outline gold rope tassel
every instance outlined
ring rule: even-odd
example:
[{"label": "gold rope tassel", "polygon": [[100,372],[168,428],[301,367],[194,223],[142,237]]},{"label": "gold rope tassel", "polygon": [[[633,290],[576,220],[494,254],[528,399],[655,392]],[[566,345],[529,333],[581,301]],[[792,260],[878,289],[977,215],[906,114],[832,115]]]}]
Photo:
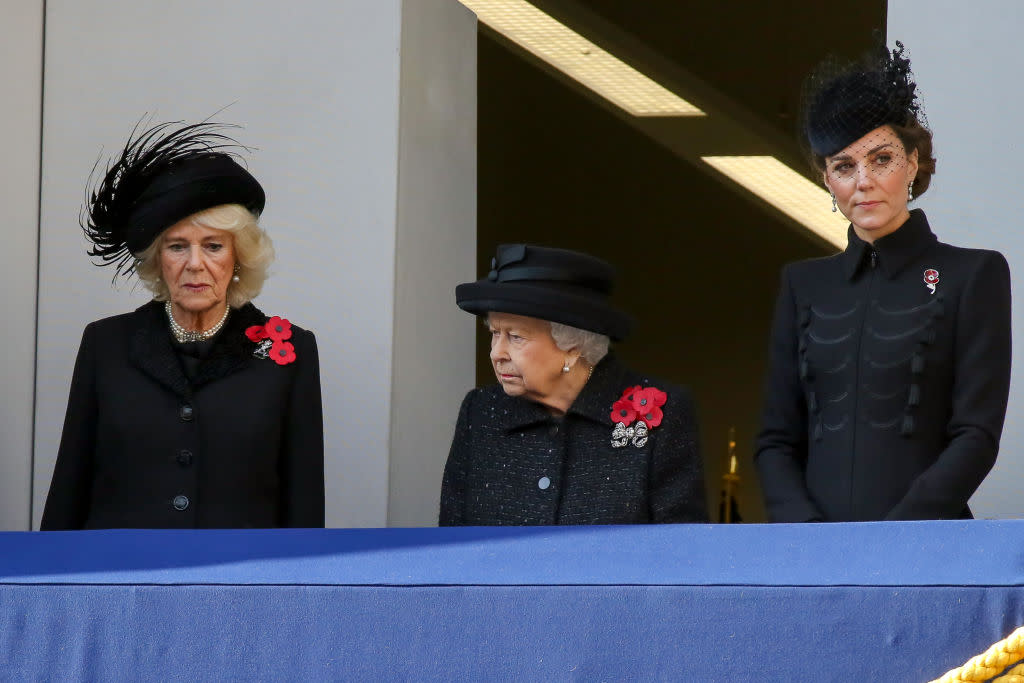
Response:
[{"label": "gold rope tassel", "polygon": [[994,644],[984,653],[974,657],[962,666],[949,671],[940,678],[930,683],[977,683],[989,680],[997,676],[996,683],[1024,683],[1024,663],[1013,667],[1009,672],[1006,668],[1024,658],[1024,627],[1020,627],[1003,640]]}]

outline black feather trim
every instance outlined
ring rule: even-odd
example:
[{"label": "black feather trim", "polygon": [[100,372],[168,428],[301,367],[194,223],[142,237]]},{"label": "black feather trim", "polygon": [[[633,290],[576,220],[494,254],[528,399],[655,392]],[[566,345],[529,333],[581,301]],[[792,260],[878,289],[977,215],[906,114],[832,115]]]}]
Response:
[{"label": "black feather trim", "polygon": [[80,215],[80,225],[92,245],[88,252],[101,266],[112,265],[116,266],[115,277],[134,273],[136,262],[130,243],[139,241],[133,239],[131,217],[146,189],[157,179],[187,161],[217,157],[239,157],[238,150],[250,151],[222,131],[240,127],[236,125],[206,121],[187,125],[180,121],[162,123],[140,131],[144,120],[139,120],[119,156],[108,163],[101,177],[95,182],[99,160],[90,175],[85,205]]}]

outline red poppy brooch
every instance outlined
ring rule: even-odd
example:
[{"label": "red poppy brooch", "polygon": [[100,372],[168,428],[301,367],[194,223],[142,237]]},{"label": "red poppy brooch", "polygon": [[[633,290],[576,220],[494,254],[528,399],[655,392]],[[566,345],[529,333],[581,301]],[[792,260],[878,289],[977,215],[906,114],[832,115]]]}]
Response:
[{"label": "red poppy brooch", "polygon": [[638,385],[626,389],[620,398],[613,404],[610,416],[615,425],[611,439],[611,446],[618,448],[631,444],[640,449],[647,443],[650,430],[660,425],[663,418],[662,408],[667,400],[667,394],[654,387],[642,387]]},{"label": "red poppy brooch", "polygon": [[291,323],[287,320],[274,315],[263,325],[257,325],[247,328],[245,332],[248,339],[258,344],[253,354],[257,358],[265,359],[269,358],[280,365],[285,365],[296,361],[296,356],[293,344],[287,341],[292,335]]}]

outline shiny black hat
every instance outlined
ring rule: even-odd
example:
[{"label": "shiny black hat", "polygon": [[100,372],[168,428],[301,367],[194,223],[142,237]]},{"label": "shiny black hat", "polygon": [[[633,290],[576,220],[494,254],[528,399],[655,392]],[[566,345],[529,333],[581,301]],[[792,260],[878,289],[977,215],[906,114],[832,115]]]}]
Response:
[{"label": "shiny black hat", "polygon": [[237,142],[219,131],[233,126],[207,122],[182,126],[180,122],[160,124],[141,132],[134,130],[121,154],[107,166],[105,173],[91,193],[80,220],[81,226],[92,245],[89,254],[100,259],[99,265],[116,264],[116,274],[130,274],[135,268],[135,256],[144,250],[168,227],[197,212],[223,204],[236,203],[244,206],[258,216],[265,206],[265,193],[256,179],[233,158]]},{"label": "shiny black hat", "polygon": [[522,244],[499,245],[488,276],[475,282],[456,286],[456,303],[462,309],[475,314],[499,312],[523,315],[560,323],[606,335],[618,341],[628,334],[632,322],[629,316],[610,305],[609,298],[612,288],[614,271],[607,262],[581,252]]},{"label": "shiny black hat", "polygon": [[905,47],[897,40],[896,47],[890,52],[883,43],[867,53],[859,63],[844,65],[833,59],[824,61],[805,82],[803,126],[808,146],[813,154],[822,157],[834,154],[873,130],[887,124],[905,126],[915,119],[924,124],[920,101],[917,96],[909,59],[904,56]]}]

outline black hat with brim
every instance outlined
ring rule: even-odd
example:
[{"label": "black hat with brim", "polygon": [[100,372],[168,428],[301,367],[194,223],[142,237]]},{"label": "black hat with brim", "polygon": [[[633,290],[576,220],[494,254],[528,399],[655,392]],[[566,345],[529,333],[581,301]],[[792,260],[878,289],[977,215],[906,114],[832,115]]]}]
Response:
[{"label": "black hat with brim", "polygon": [[128,218],[125,237],[129,250],[136,254],[147,248],[165,229],[196,213],[223,204],[240,204],[259,217],[265,205],[265,193],[258,181],[243,167],[226,154],[211,154],[181,161],[168,167],[143,190]]},{"label": "black hat with brim", "polygon": [[499,246],[488,277],[456,286],[456,304],[465,311],[480,315],[495,312],[516,314],[560,323],[605,335],[619,341],[627,336],[632,324],[630,316],[612,307],[609,302],[614,272],[611,266],[603,260],[575,251],[521,244]]},{"label": "black hat with brim", "polygon": [[233,126],[211,122],[183,125],[179,121],[157,125],[141,131],[136,127],[121,153],[109,163],[91,192],[80,219],[81,227],[92,245],[89,254],[100,259],[97,265],[115,265],[117,274],[130,275],[134,270],[137,257],[167,228],[195,213],[224,204],[240,204],[258,216],[264,208],[266,196],[259,183],[234,157],[239,145],[221,131]]}]

